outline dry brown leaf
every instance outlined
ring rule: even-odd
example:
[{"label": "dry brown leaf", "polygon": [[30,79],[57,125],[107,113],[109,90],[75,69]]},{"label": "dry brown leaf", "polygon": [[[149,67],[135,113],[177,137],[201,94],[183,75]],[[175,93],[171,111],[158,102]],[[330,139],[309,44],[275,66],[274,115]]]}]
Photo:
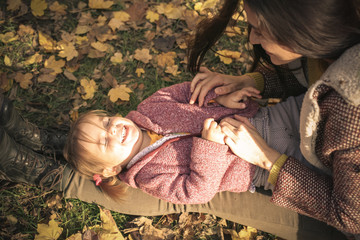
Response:
[{"label": "dry brown leaf", "polygon": [[60,2],[56,1],[50,5],[49,8],[52,11],[58,13],[56,14],[65,15],[68,13],[66,12],[67,6],[63,4],[59,4],[59,3]]},{"label": "dry brown leaf", "polygon": [[106,54],[106,52],[102,52],[98,50],[94,49],[89,49],[88,57],[91,58],[101,58],[105,56]]},{"label": "dry brown leaf", "polygon": [[147,10],[148,4],[144,1],[135,1],[134,4],[129,7],[126,11],[130,16],[132,21],[137,22],[143,20],[144,17],[146,13],[146,8]]},{"label": "dry brown leaf", "polygon": [[37,81],[40,83],[44,82],[48,83],[52,83],[56,78],[56,75],[44,73],[45,74],[41,74],[38,78]]},{"label": "dry brown leaf", "polygon": [[19,9],[20,9],[22,1],[21,3],[21,0],[7,0],[7,8],[5,8],[9,11],[15,11]]},{"label": "dry brown leaf", "polygon": [[77,79],[74,74],[69,71],[70,70],[65,69],[63,73],[66,77],[67,78],[70,80],[75,81],[77,81]]},{"label": "dry brown leaf", "polygon": [[10,90],[13,84],[13,81],[12,80],[8,78],[6,73],[0,72],[0,88],[4,90],[6,92]]},{"label": "dry brown leaf", "polygon": [[18,31],[17,32],[20,37],[22,37],[26,35],[33,35],[35,34],[35,30],[30,26],[21,24],[19,27]]},{"label": "dry brown leaf", "polygon": [[55,194],[57,195],[54,195],[49,199],[46,201],[47,205],[47,206],[51,208],[55,206],[56,208],[61,209],[62,207],[61,199],[62,199],[59,194]]},{"label": "dry brown leaf", "polygon": [[15,78],[14,78],[16,82],[20,84],[20,87],[24,89],[28,89],[31,85],[32,87],[33,82],[31,80],[33,77],[34,76],[30,73],[23,74],[19,72],[17,74],[16,72]]},{"label": "dry brown leaf", "polygon": [[107,84],[113,88],[117,86],[117,80],[110,74],[112,73],[106,72],[105,76],[102,77],[102,78]]}]

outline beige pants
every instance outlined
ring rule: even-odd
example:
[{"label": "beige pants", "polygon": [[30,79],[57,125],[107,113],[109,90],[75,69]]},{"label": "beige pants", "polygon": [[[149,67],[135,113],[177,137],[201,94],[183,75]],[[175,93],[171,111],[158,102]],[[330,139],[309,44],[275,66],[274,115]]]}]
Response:
[{"label": "beige pants", "polygon": [[128,188],[127,195],[122,203],[118,203],[107,198],[93,182],[72,171],[69,167],[66,166],[60,188],[66,198],[75,198],[90,203],[95,203],[114,211],[130,215],[134,215],[153,216],[184,212],[190,212],[209,213],[234,222],[253,227],[260,230],[274,234],[285,239],[324,240],[336,239],[337,240],[346,239],[342,233],[324,223],[283,208],[276,206],[270,202],[269,192],[261,189],[254,193],[247,192],[243,193],[236,193],[226,192],[218,193],[208,204],[193,204],[189,205],[173,204],[155,198],[145,193],[138,189]]}]

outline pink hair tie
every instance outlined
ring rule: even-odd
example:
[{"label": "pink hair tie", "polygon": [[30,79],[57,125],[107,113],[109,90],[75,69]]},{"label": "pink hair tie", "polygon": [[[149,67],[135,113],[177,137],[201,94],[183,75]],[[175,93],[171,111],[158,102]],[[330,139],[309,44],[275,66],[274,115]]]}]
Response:
[{"label": "pink hair tie", "polygon": [[99,186],[102,181],[102,179],[100,175],[99,174],[95,174],[93,175],[93,179],[95,182],[96,186]]}]

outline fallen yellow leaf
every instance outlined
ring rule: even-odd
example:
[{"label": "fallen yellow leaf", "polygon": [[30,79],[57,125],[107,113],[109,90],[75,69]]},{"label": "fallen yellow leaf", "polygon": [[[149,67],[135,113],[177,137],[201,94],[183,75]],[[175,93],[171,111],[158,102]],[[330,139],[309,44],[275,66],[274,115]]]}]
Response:
[{"label": "fallen yellow leaf", "polygon": [[93,42],[92,41],[91,46],[97,50],[102,52],[106,52],[108,49],[108,45],[98,41],[97,42]]},{"label": "fallen yellow leaf", "polygon": [[4,34],[0,34],[0,39],[3,43],[7,43],[17,40],[19,36],[12,32],[8,32]]},{"label": "fallen yellow leaf", "polygon": [[171,66],[175,65],[175,61],[174,58],[176,57],[176,53],[174,52],[168,52],[166,53],[158,54],[157,59],[158,66],[165,68],[165,66]]},{"label": "fallen yellow leaf", "polygon": [[146,73],[145,72],[143,68],[137,68],[135,72],[139,78],[142,74]]},{"label": "fallen yellow leaf", "polygon": [[18,72],[15,77],[16,78],[14,78],[16,82],[20,84],[20,87],[24,89],[28,89],[33,83],[31,80],[33,77],[34,76],[30,73],[23,74],[19,72]]},{"label": "fallen yellow leaf", "polygon": [[58,222],[54,220],[50,220],[48,224],[38,224],[37,230],[38,234],[35,235],[35,240],[55,240],[59,238],[63,230],[62,228],[57,225],[59,224]]},{"label": "fallen yellow leaf", "polygon": [[11,65],[12,67],[12,62],[10,58],[6,55],[4,57],[4,63],[5,65],[10,67]]},{"label": "fallen yellow leaf", "polygon": [[58,61],[56,60],[54,55],[51,55],[47,60],[46,59],[44,64],[45,68],[47,68],[53,70],[50,74],[55,75],[56,75],[62,72],[62,67],[66,66],[65,65],[65,61],[61,59]]},{"label": "fallen yellow leaf", "polygon": [[132,92],[133,91],[129,88],[125,86],[127,85],[120,85],[113,88],[109,90],[108,96],[110,97],[110,101],[115,103],[118,99],[122,100],[123,101],[129,101],[130,95],[128,94]]},{"label": "fallen yellow leaf", "polygon": [[59,56],[63,58],[66,58],[67,61],[69,61],[75,57],[79,56],[78,55],[78,52],[75,47],[71,42],[69,42],[62,40],[64,41],[60,41],[58,45],[59,46],[61,50],[58,55]]},{"label": "fallen yellow leaf", "polygon": [[116,52],[110,59],[110,61],[114,64],[122,63],[123,61],[122,57],[123,57],[121,52]]},{"label": "fallen yellow leaf", "polygon": [[45,0],[31,0],[31,6],[32,14],[35,16],[42,16],[44,15],[44,11],[47,7],[48,6]]},{"label": "fallen yellow leaf", "polygon": [[172,66],[167,66],[165,72],[174,75],[172,76],[177,76],[178,73],[179,75],[180,71],[178,71],[178,65],[174,65]]},{"label": "fallen yellow leaf", "polygon": [[39,31],[39,43],[46,51],[50,51],[51,52],[56,50],[56,41],[54,40],[48,35]]},{"label": "fallen yellow leaf", "polygon": [[98,87],[95,81],[91,79],[91,80],[84,78],[80,80],[80,85],[77,89],[81,96],[84,100],[92,99],[94,97],[94,93],[97,91]]},{"label": "fallen yellow leaf", "polygon": [[150,63],[148,62],[152,59],[152,55],[151,57],[150,53],[149,49],[142,48],[144,49],[136,49],[135,51],[134,58],[137,60],[141,61],[145,63]]},{"label": "fallen yellow leaf", "polygon": [[113,16],[114,18],[119,20],[123,22],[129,21],[130,20],[130,16],[127,12],[123,11],[115,11],[117,12],[113,12]]},{"label": "fallen yellow leaf", "polygon": [[152,23],[159,20],[160,15],[155,12],[154,12],[150,10],[148,10],[146,14],[146,19],[147,19]]},{"label": "fallen yellow leaf", "polygon": [[226,64],[228,64],[232,63],[233,59],[237,59],[240,58],[241,54],[242,53],[234,51],[226,50],[221,50],[215,55],[219,56],[220,60],[221,61]]},{"label": "fallen yellow leaf", "polygon": [[42,55],[38,54],[40,53],[35,53],[35,54],[27,58],[24,62],[25,65],[30,65],[36,63],[40,63],[42,60]]},{"label": "fallen yellow leaf", "polygon": [[95,9],[107,9],[111,7],[114,3],[113,1],[96,0],[89,0],[89,7]]}]

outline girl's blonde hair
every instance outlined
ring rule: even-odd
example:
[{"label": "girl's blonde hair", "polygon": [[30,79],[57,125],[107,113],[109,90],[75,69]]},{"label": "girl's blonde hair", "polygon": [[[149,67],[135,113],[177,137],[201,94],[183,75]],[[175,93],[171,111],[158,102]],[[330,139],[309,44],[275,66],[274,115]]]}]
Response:
[{"label": "girl's blonde hair", "polygon": [[67,141],[64,148],[64,157],[70,164],[73,168],[81,173],[91,179],[97,174],[101,176],[101,181],[98,185],[107,195],[116,200],[121,200],[125,193],[126,189],[126,185],[119,180],[117,176],[109,177],[107,178],[102,175],[106,163],[106,159],[102,159],[98,156],[96,156],[86,149],[81,142],[96,143],[84,130],[81,130],[80,126],[86,123],[91,125],[94,127],[100,127],[93,122],[88,119],[92,116],[101,116],[105,117],[109,115],[105,111],[99,110],[94,110],[87,113],[83,114],[72,124],[68,137]]}]

